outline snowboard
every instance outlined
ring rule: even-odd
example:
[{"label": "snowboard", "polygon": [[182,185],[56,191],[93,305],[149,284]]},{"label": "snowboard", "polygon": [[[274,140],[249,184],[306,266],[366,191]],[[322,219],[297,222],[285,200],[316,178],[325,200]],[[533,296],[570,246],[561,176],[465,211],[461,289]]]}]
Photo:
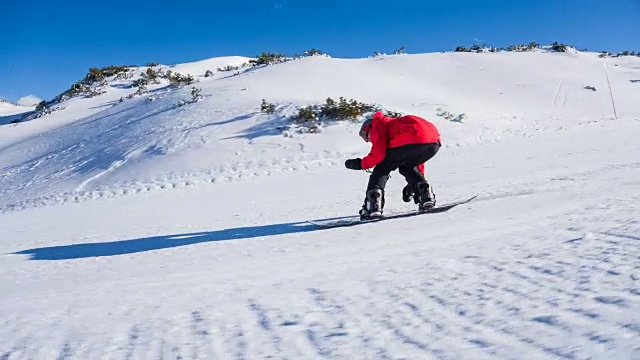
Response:
[{"label": "snowboard", "polygon": [[477,198],[479,195],[475,195],[467,199],[453,202],[435,207],[427,211],[419,211],[415,210],[404,212],[399,212],[386,214],[379,218],[371,219],[361,220],[359,216],[346,217],[342,218],[325,219],[315,220],[308,220],[309,223],[323,229],[352,226],[388,220],[429,214],[446,212],[457,206],[468,203]]}]

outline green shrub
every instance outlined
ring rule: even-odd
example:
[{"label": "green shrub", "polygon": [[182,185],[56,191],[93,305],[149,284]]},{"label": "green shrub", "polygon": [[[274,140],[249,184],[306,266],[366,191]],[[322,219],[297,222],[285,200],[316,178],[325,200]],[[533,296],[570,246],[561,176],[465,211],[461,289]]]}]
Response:
[{"label": "green shrub", "polygon": [[556,41],[549,46],[551,46],[551,50],[558,52],[566,52],[569,46],[569,45],[561,43],[559,43]]},{"label": "green shrub", "polygon": [[264,52],[259,55],[254,59],[249,60],[249,64],[252,66],[268,65],[280,63],[286,61],[286,55],[282,54],[270,52]]},{"label": "green shrub", "polygon": [[393,51],[393,54],[398,55],[407,53],[405,51],[405,47],[404,45],[399,48]]},{"label": "green shrub", "polygon": [[535,42],[532,42],[527,45],[523,44],[511,45],[506,49],[507,51],[518,52],[528,52],[533,51],[538,48],[539,48],[539,44]]},{"label": "green shrub", "polygon": [[336,120],[341,120],[354,119],[365,114],[372,111],[376,108],[370,104],[366,104],[353,99],[347,101],[344,97],[340,97],[338,102],[330,98],[327,98],[325,104],[319,108],[321,117]]},{"label": "green shrub", "polygon": [[126,80],[131,79],[134,75],[133,71],[131,71],[127,70],[129,71],[119,73],[115,75],[114,80]]},{"label": "green shrub", "polygon": [[136,95],[141,95],[147,92],[148,91],[147,86],[148,83],[143,81],[142,81],[140,82],[139,82],[137,91],[133,94]]},{"label": "green shrub", "polygon": [[125,73],[130,69],[126,66],[108,66],[101,68],[90,68],[88,72],[82,82],[89,85],[115,75],[122,73]]},{"label": "green shrub", "polygon": [[194,77],[190,74],[185,75],[180,73],[168,71],[167,72],[164,77],[168,80],[171,85],[175,87],[180,87],[194,84],[196,81]]},{"label": "green shrub", "polygon": [[86,97],[90,98],[102,95],[106,93],[106,90],[99,88],[92,87],[87,90],[85,94]]},{"label": "green shrub", "polygon": [[31,113],[24,114],[19,121],[31,120],[35,119],[40,118],[58,111],[64,110],[65,108],[66,107],[61,107],[57,106],[59,107],[46,107],[41,109],[41,110]]},{"label": "green shrub", "polygon": [[41,111],[45,109],[47,105],[46,101],[44,100],[42,100],[36,105],[35,110],[37,111]]},{"label": "green shrub", "polygon": [[261,106],[261,113],[269,114],[273,114],[275,111],[275,105],[271,103],[269,103],[264,99],[262,99]]},{"label": "green shrub", "polygon": [[298,114],[293,118],[293,122],[296,124],[303,124],[316,121],[318,117],[316,113],[317,112],[316,108],[312,106],[302,108],[298,109]]},{"label": "green shrub", "polygon": [[194,87],[193,86],[191,90],[192,102],[196,102],[204,98],[205,97],[201,94],[202,90],[201,88]]},{"label": "green shrub", "polygon": [[[297,114],[290,118],[291,124],[284,128],[285,132],[285,136],[290,136],[291,132],[313,133],[318,132],[321,126],[324,121],[334,121],[355,120],[373,112],[379,107],[374,104],[368,104],[352,99],[348,100],[341,96],[337,102],[331,98],[327,98],[324,104],[301,107],[297,109]],[[384,111],[385,115],[392,117],[401,117],[401,113],[390,111]],[[263,99],[263,104],[267,104]]]},{"label": "green shrub", "polygon": [[457,122],[461,123],[466,118],[466,114],[462,113],[457,115],[448,111],[439,108],[435,110],[437,110],[436,115],[444,118],[453,122]]},{"label": "green shrub", "polygon": [[326,55],[324,52],[318,49],[314,48],[304,51],[302,56],[304,57],[317,56]]},{"label": "green shrub", "polygon": [[222,72],[232,71],[236,71],[240,69],[240,66],[234,66],[228,65],[226,66],[221,68],[217,68],[217,71]]},{"label": "green shrub", "polygon": [[97,83],[101,86],[105,86],[107,84],[106,80],[108,77],[115,76],[122,74],[126,75],[130,68],[126,66],[107,66],[102,68],[90,68],[88,72],[83,79],[78,81],[71,86],[71,88],[65,91],[54,98],[54,102],[60,102],[68,99],[74,96],[81,95],[85,95],[90,97],[105,93],[98,89],[93,88],[91,87]]},{"label": "green shrub", "polygon": [[147,78],[143,77],[137,79],[132,82],[132,86],[135,87],[147,86],[149,84],[149,80]]},{"label": "green shrub", "polygon": [[640,56],[640,52],[626,50],[621,52],[614,54],[607,51],[601,51],[599,56],[600,58],[609,57],[631,56]]},{"label": "green shrub", "polygon": [[151,67],[148,67],[145,72],[141,74],[142,77],[146,77],[149,81],[154,83],[158,83],[159,81],[158,79],[162,77],[162,72],[159,70],[155,70]]}]

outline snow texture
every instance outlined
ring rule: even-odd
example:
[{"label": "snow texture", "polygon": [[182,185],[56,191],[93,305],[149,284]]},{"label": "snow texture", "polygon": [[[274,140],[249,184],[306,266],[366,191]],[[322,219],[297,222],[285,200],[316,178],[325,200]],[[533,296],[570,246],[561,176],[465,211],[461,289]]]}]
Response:
[{"label": "snow texture", "polygon": [[[217,67],[242,65],[247,58],[220,58],[162,68],[194,75],[204,98],[191,103],[190,86],[176,90],[164,84],[149,86],[150,94],[129,98],[131,80],[109,80],[106,94],[91,98],[76,97],[62,102],[63,110],[15,125],[8,125],[8,117],[27,110],[0,102],[0,157],[0,359],[321,359],[640,359],[640,100],[640,59],[634,57],[600,58],[595,53],[501,53],[450,53],[386,56],[363,59],[311,57],[265,67],[216,72]],[[424,117],[434,122],[443,134],[444,148],[426,166],[439,203],[444,204],[479,194],[475,200],[445,212],[325,230],[308,221],[356,216],[364,196],[367,174],[344,169],[344,159],[364,156],[369,147],[357,137],[357,122],[325,123],[317,134],[281,133],[296,108],[343,96]],[[401,202],[402,177],[394,172],[387,188],[386,212],[408,211],[415,205]],[[273,115],[259,113],[262,98],[277,105]]]}]

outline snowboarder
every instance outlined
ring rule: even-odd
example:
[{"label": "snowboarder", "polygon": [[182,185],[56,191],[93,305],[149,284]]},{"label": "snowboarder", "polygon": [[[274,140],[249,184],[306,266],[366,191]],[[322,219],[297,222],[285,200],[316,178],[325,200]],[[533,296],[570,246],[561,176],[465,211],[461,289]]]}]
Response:
[{"label": "snowboarder", "polygon": [[441,146],[441,138],[437,128],[430,122],[415,115],[408,115],[395,118],[386,116],[378,110],[372,117],[366,119],[362,125],[359,134],[365,142],[371,142],[372,146],[369,154],[363,158],[349,159],[345,161],[345,167],[353,170],[364,170],[373,168],[368,183],[364,204],[360,212],[361,219],[367,219],[378,218],[382,216],[385,200],[385,186],[391,172],[397,169],[405,177],[407,184],[403,190],[403,201],[408,202],[413,198],[420,211],[427,211],[435,206],[435,197],[430,185],[424,175],[424,163],[436,155]]}]

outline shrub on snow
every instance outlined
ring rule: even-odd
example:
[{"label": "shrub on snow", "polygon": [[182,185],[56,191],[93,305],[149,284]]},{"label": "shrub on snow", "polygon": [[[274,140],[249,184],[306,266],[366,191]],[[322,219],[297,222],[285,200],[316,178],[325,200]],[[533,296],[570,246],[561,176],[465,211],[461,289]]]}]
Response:
[{"label": "shrub on snow", "polygon": [[404,45],[399,48],[393,51],[393,54],[398,55],[407,53],[405,51],[405,47]]},{"label": "shrub on snow", "polygon": [[551,50],[558,52],[566,52],[570,46],[570,45],[559,43],[556,41],[550,45]]},{"label": "shrub on snow", "polygon": [[201,94],[202,90],[201,88],[194,87],[193,86],[191,90],[192,102],[196,102],[204,98],[205,97]]},{"label": "shrub on snow", "polygon": [[269,114],[273,114],[275,111],[275,105],[271,103],[269,103],[264,99],[262,99],[261,106],[261,113]]},{"label": "shrub on snow", "polygon": [[539,48],[540,46],[541,45],[535,42],[531,42],[527,45],[523,44],[511,45],[506,49],[507,51],[518,52],[529,52]]},{"label": "shrub on snow", "polygon": [[249,60],[249,64],[252,66],[269,65],[285,62],[287,59],[285,55],[277,53],[269,52],[263,52],[254,59]]},{"label": "shrub on snow", "polygon": [[164,78],[168,80],[171,85],[175,87],[180,87],[193,84],[197,82],[194,77],[190,74],[185,75],[180,73],[176,72],[167,71]]}]

